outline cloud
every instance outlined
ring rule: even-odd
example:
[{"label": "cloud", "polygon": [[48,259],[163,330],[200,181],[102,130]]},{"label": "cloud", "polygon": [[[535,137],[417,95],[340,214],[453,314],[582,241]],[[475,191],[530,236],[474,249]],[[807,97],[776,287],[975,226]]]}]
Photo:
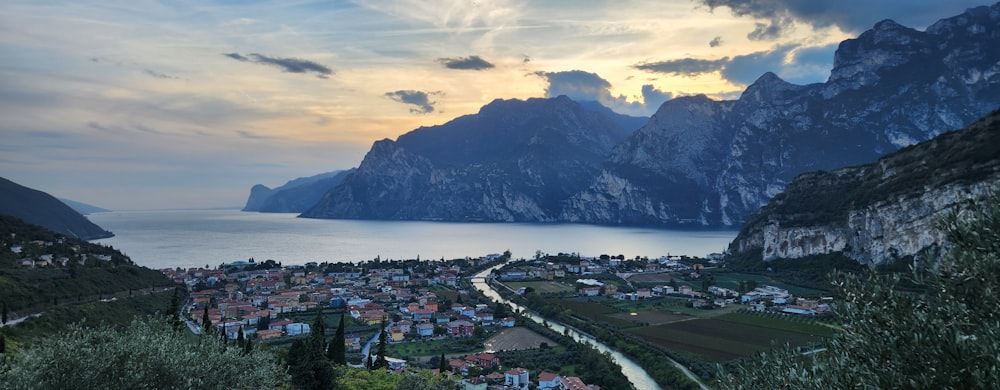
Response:
[{"label": "cloud", "polygon": [[649,116],[664,102],[672,97],[671,93],[658,90],[651,84],[642,85],[641,96],[637,96],[631,101],[624,95],[614,96],[610,90],[612,86],[609,82],[596,74],[579,70],[559,72],[537,72],[533,74],[543,78],[549,83],[545,91],[546,97],[553,97],[564,95],[576,101],[596,101],[616,112],[630,115]]},{"label": "cloud", "polygon": [[439,61],[443,63],[446,68],[464,70],[481,70],[495,68],[494,64],[487,61],[478,56],[469,56],[471,57],[460,58],[440,58]]},{"label": "cloud", "polygon": [[179,77],[173,76],[155,71],[150,69],[143,69],[143,73],[144,73],[152,77],[160,79],[179,79]]},{"label": "cloud", "polygon": [[648,72],[661,73],[678,76],[687,76],[692,77],[700,74],[717,72],[722,70],[730,61],[730,57],[724,57],[720,59],[712,60],[690,58],[686,58],[655,62],[649,62],[633,65],[634,68]]},{"label": "cloud", "polygon": [[773,72],[789,82],[800,84],[805,84],[824,81],[821,77],[825,77],[832,68],[833,62],[833,54],[836,49],[836,44],[817,47],[803,47],[795,44],[777,45],[771,50],[755,52],[750,54],[711,60],[691,58],[686,58],[656,62],[640,63],[632,67],[649,72],[680,76],[694,76],[706,73],[719,72],[723,78],[735,84],[749,85],[766,72]]},{"label": "cloud", "polygon": [[224,56],[240,61],[273,66],[280,68],[285,72],[294,73],[315,73],[318,78],[327,78],[334,73],[330,68],[318,63],[304,59],[272,57],[256,53],[252,53],[245,56],[238,53],[223,53]]},{"label": "cloud", "polygon": [[916,28],[924,27],[942,18],[962,12],[966,8],[982,5],[982,0],[952,0],[948,1],[932,0],[811,0],[700,0],[698,1],[712,10],[719,7],[727,7],[734,16],[749,17],[767,22],[758,24],[747,38],[773,39],[790,27],[793,21],[799,21],[819,28],[835,26],[848,33],[858,33],[870,28],[878,21],[890,17],[902,24]]},{"label": "cloud", "polygon": [[716,36],[709,42],[709,46],[712,47],[717,47],[722,45],[723,43],[721,36]]},{"label": "cloud", "polygon": [[394,101],[405,104],[416,106],[416,108],[411,108],[410,113],[420,113],[422,114],[434,112],[436,102],[430,101],[430,95],[440,95],[443,93],[439,91],[433,92],[428,92],[412,90],[397,90],[399,91],[385,93],[385,95]]},{"label": "cloud", "polygon": [[767,23],[755,23],[755,29],[747,34],[747,38],[752,41],[770,41],[775,40],[781,37],[783,33],[792,29],[794,22],[792,18],[788,17],[774,17]]}]

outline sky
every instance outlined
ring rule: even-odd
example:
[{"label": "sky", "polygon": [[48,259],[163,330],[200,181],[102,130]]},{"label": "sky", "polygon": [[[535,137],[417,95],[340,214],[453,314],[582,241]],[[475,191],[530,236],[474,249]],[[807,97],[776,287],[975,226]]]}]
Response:
[{"label": "sky", "polygon": [[119,1],[3,0],[0,4],[0,175],[28,187],[113,210],[241,207],[254,183],[275,187],[291,179],[358,166],[373,142],[473,113],[495,99],[522,99],[565,95],[578,100],[596,100],[620,113],[649,116],[667,99],[703,93],[714,99],[736,99],[745,87],[768,70],[798,85],[826,81],[837,45],[887,18],[921,30],[940,19],[986,3],[966,0],[871,0],[431,1],[409,0],[334,1],[275,0]]}]

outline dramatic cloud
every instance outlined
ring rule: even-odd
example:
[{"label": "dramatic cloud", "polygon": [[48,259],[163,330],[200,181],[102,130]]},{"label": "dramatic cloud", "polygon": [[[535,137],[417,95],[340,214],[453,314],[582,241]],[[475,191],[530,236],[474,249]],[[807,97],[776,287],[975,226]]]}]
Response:
[{"label": "dramatic cloud", "polygon": [[755,23],[755,29],[746,35],[748,39],[754,41],[772,41],[781,37],[786,31],[790,31],[794,23],[793,19],[789,17],[776,17],[771,19],[768,23]]},{"label": "dramatic cloud", "polygon": [[719,7],[727,7],[734,16],[749,17],[768,22],[757,24],[755,30],[747,37],[753,39],[773,39],[790,27],[792,21],[799,21],[817,27],[837,26],[842,30],[849,33],[857,33],[871,28],[874,24],[890,15],[898,22],[911,27],[922,28],[946,16],[955,14],[967,8],[983,4],[982,0],[883,0],[877,1],[863,0],[698,0],[713,10]]},{"label": "dramatic cloud", "polygon": [[717,47],[722,45],[723,43],[721,36],[716,36],[709,42],[709,46],[712,47]]},{"label": "dramatic cloud", "polygon": [[478,56],[471,56],[464,58],[442,58],[438,60],[445,65],[444,66],[450,69],[471,70],[481,70],[494,68],[494,65]]},{"label": "dramatic cloud", "polygon": [[334,73],[330,68],[312,61],[294,58],[286,58],[272,57],[256,53],[252,53],[245,56],[238,53],[223,53],[224,56],[240,61],[273,66],[283,69],[283,71],[293,73],[314,73],[320,78],[327,78]]},{"label": "dramatic cloud", "polygon": [[386,96],[395,101],[401,103],[415,106],[418,108],[411,108],[410,113],[419,113],[424,114],[434,112],[436,102],[430,101],[430,95],[440,95],[441,91],[432,92],[428,92],[412,90],[397,90],[399,91],[385,93]]},{"label": "dramatic cloud", "polygon": [[729,63],[729,57],[724,57],[723,59],[711,60],[688,58],[647,63],[634,64],[634,68],[648,72],[661,73],[678,76],[693,76],[720,71]]},{"label": "dramatic cloud", "polygon": [[671,93],[658,90],[652,85],[643,85],[641,98],[630,101],[623,95],[614,96],[610,90],[612,85],[597,74],[578,70],[560,72],[537,72],[534,74],[545,79],[550,83],[545,91],[547,97],[553,97],[564,95],[576,101],[595,101],[619,113],[631,115],[649,116],[664,102],[672,97]]},{"label": "dramatic cloud", "polygon": [[735,84],[749,85],[766,72],[773,72],[789,82],[804,84],[824,81],[819,76],[828,73],[832,67],[833,55],[837,45],[817,47],[806,47],[791,44],[777,46],[771,50],[712,60],[689,58],[638,64],[633,67],[644,71],[679,76],[694,76],[706,73],[719,72],[723,78]]}]

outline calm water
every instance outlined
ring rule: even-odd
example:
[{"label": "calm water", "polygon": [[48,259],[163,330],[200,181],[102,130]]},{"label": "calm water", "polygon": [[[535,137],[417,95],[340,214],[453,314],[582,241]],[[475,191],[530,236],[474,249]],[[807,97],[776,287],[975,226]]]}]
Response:
[{"label": "calm water", "polygon": [[702,256],[714,252],[721,252],[736,235],[736,231],[694,231],[564,224],[523,224],[332,220],[301,219],[294,214],[247,213],[235,210],[172,210],[168,211],[135,211],[100,213],[88,216],[93,222],[115,233],[115,237],[96,241],[120,249],[137,263],[151,268],[215,266],[221,263],[252,258],[259,260],[273,259],[284,264],[301,264],[311,261],[343,262],[369,260],[379,256],[383,259],[450,259],[511,251],[515,258],[530,258],[539,250],[544,253],[575,252],[585,256],[597,256],[601,254],[657,257],[668,254]]}]

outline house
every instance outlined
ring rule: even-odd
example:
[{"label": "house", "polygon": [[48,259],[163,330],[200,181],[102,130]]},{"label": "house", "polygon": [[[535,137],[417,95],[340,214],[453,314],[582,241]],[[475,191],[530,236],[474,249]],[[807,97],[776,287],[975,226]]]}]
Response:
[{"label": "house", "polygon": [[598,296],[600,292],[600,287],[594,286],[587,286],[589,287],[584,287],[579,289],[579,295],[589,297]]},{"label": "house", "polygon": [[504,317],[500,322],[501,327],[512,327],[516,326],[516,319],[513,317]]},{"label": "house", "polygon": [[480,312],[475,314],[475,321],[481,323],[485,326],[489,326],[493,324],[494,318],[493,313],[485,312]]},{"label": "house", "polygon": [[425,321],[433,319],[435,311],[428,309],[419,309],[412,311],[412,321]]},{"label": "house", "polygon": [[404,332],[402,330],[399,326],[391,326],[390,329],[390,342],[400,342],[404,340],[405,336]]},{"label": "house", "polygon": [[310,334],[310,325],[305,323],[290,323],[285,328],[288,336],[294,336],[302,334]]},{"label": "house", "polygon": [[418,336],[423,337],[429,337],[434,335],[434,330],[435,326],[430,323],[422,323],[415,325],[415,328]]},{"label": "house", "polygon": [[268,329],[264,330],[260,330],[256,332],[256,337],[259,339],[264,340],[276,338],[281,337],[283,331],[275,329]]},{"label": "house", "polygon": [[560,379],[560,389],[565,390],[592,390],[578,377],[564,377]]},{"label": "house", "polygon": [[527,390],[529,385],[529,373],[527,369],[521,368],[515,368],[505,372],[505,385],[518,388],[523,390]]},{"label": "house", "polygon": [[460,359],[453,359],[449,361],[449,366],[452,373],[456,374],[467,375],[470,364],[465,361]]},{"label": "house", "polygon": [[487,390],[487,383],[485,379],[477,377],[473,378],[468,378],[464,379],[460,382],[463,390]]},{"label": "house", "polygon": [[492,354],[488,353],[477,353],[479,354],[467,355],[465,359],[466,362],[474,364],[479,367],[486,368],[492,368],[499,367],[501,363],[499,358]]},{"label": "house", "polygon": [[463,320],[455,320],[457,321],[452,321],[446,324],[448,330],[449,330],[448,334],[452,336],[470,336],[473,334],[473,330],[474,326],[471,322]]},{"label": "house", "polygon": [[538,389],[558,389],[560,386],[560,376],[557,374],[544,371],[538,375]]}]

